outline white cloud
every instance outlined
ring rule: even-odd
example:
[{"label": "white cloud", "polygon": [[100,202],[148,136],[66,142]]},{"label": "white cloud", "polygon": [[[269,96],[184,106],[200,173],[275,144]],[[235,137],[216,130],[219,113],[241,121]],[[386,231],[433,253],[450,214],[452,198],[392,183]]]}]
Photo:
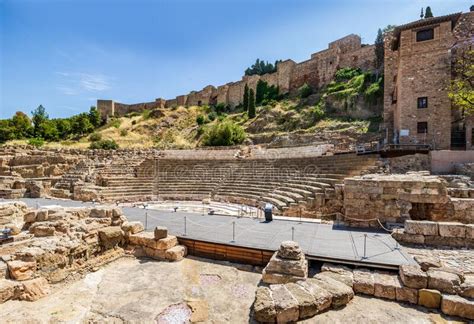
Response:
[{"label": "white cloud", "polygon": [[100,92],[105,91],[111,88],[110,82],[110,78],[102,74],[96,74],[76,72],[55,72],[58,78],[58,84],[55,88],[66,95],[77,95],[87,93],[96,93]]}]

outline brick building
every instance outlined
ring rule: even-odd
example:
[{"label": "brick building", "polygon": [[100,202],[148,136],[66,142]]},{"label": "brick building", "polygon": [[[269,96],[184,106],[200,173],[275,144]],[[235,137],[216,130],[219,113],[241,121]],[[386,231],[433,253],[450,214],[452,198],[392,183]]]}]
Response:
[{"label": "brick building", "polygon": [[423,19],[399,26],[385,36],[385,56],[384,117],[386,132],[386,141],[390,144],[428,144],[433,149],[474,149],[473,137],[474,117],[464,117],[464,112],[451,106],[451,102],[448,96],[449,85],[453,75],[453,63],[456,58],[456,49],[460,46],[473,47],[474,12],[470,12]]}]

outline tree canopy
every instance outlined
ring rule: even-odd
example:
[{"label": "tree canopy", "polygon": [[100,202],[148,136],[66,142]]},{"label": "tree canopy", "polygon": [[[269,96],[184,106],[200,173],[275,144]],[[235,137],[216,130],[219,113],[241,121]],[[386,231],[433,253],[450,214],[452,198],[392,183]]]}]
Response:
[{"label": "tree canopy", "polygon": [[277,60],[274,64],[267,62],[269,61],[266,62],[257,58],[255,63],[249,68],[248,67],[245,71],[245,75],[249,76],[252,75],[262,75],[264,74],[276,72],[277,68],[277,64],[282,61],[281,60]]}]

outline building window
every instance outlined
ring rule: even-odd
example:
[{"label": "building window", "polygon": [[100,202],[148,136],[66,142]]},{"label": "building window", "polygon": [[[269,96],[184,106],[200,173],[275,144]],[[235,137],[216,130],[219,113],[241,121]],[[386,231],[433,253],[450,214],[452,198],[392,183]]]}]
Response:
[{"label": "building window", "polygon": [[418,122],[417,125],[417,133],[420,134],[424,134],[428,133],[428,123],[426,122]]},{"label": "building window", "polygon": [[416,41],[419,42],[433,39],[434,37],[434,29],[432,28],[428,29],[426,29],[418,31],[417,30],[416,37]]},{"label": "building window", "polygon": [[420,108],[427,108],[428,106],[428,98],[426,97],[419,97],[417,100],[417,107]]}]

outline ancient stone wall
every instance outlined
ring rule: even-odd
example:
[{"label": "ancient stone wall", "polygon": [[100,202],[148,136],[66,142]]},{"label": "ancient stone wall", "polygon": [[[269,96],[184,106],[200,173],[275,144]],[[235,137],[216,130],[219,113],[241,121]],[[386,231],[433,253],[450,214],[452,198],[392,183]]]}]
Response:
[{"label": "ancient stone wall", "polygon": [[[254,90],[259,79],[266,81],[270,85],[279,86],[280,93],[285,94],[289,93],[296,94],[299,87],[307,83],[315,89],[325,85],[331,81],[337,69],[345,67],[359,67],[365,70],[374,70],[375,53],[374,46],[362,46],[360,37],[352,34],[328,44],[328,49],[312,54],[310,59],[299,63],[289,60],[284,61],[278,64],[276,72],[263,75],[243,76],[241,80],[216,87],[208,86],[199,91],[194,91],[184,96],[179,96],[171,100],[166,100],[165,106],[170,107],[176,105],[191,105],[223,103],[232,107],[238,106],[242,102],[245,83]],[[108,100],[98,100],[98,106],[102,117],[113,116],[122,116],[127,113],[159,107],[156,102],[127,105],[118,103]]]}]

